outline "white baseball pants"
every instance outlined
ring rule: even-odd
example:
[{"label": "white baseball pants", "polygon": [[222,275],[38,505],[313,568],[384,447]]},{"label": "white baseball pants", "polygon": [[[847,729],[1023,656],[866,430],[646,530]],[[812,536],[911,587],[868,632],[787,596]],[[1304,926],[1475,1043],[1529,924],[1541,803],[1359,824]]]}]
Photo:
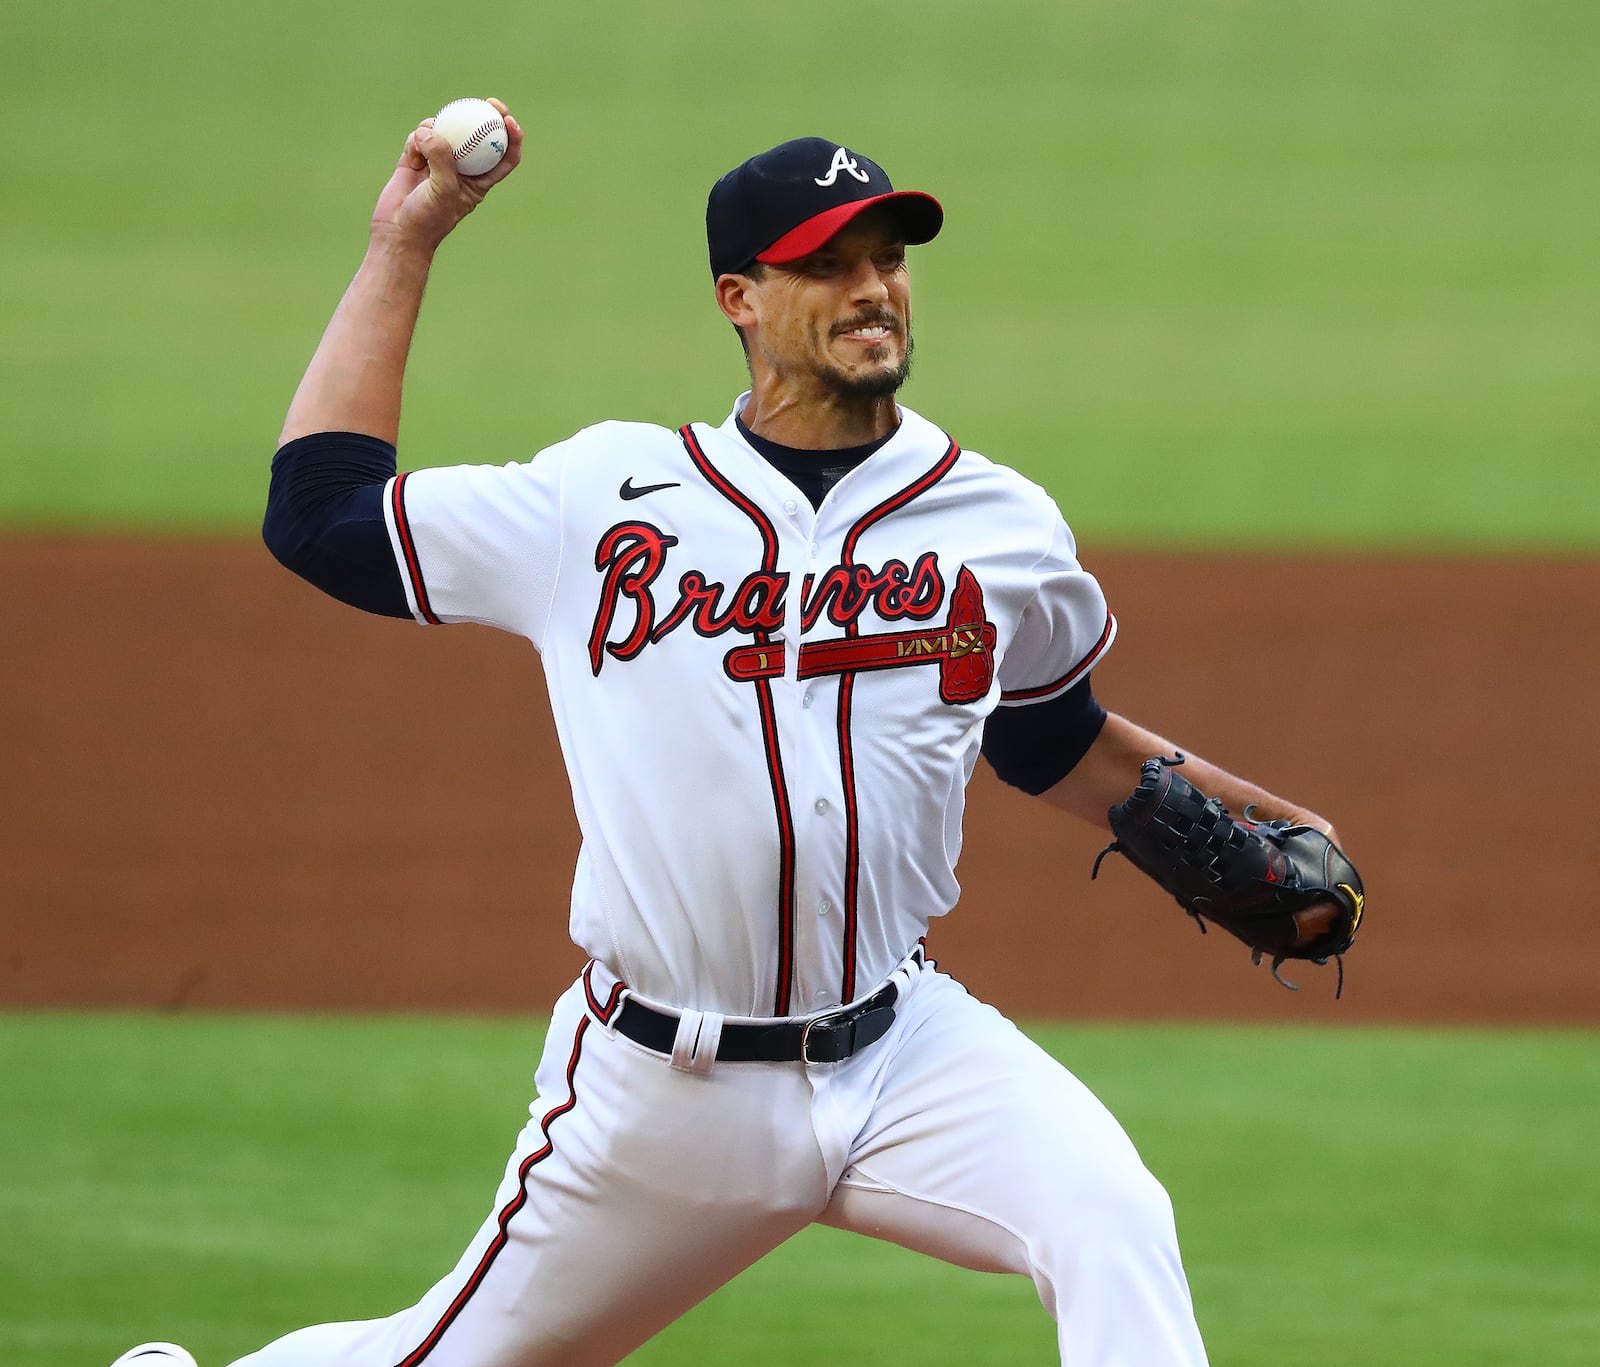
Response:
[{"label": "white baseball pants", "polygon": [[557,1002],[537,1077],[538,1094],[487,1219],[455,1269],[413,1307],[387,1319],[304,1328],[239,1361],[237,1367],[581,1367],[616,1362],[779,1243],[815,1220],[884,1239],[966,1267],[1028,1275],[1057,1324],[1062,1362],[1073,1367],[1191,1367],[1206,1361],[1179,1255],[1170,1202],[1116,1121],[1080,1082],[994,1011],[937,970],[911,961],[898,972],[903,991],[888,1035],[838,1064],[719,1063],[687,1072],[607,1028],[580,981]]}]

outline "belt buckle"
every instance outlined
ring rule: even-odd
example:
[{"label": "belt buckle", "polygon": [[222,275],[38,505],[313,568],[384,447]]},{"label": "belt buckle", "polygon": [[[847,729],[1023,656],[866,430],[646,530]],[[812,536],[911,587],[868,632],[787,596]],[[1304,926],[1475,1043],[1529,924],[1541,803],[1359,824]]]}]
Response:
[{"label": "belt buckle", "polygon": [[842,1053],[832,1058],[812,1058],[809,1052],[811,1036],[814,1029],[819,1026],[829,1026],[836,1023],[848,1024],[849,1011],[842,1009],[835,1012],[813,1018],[803,1026],[800,1044],[800,1058],[803,1063],[830,1063],[837,1062],[848,1055]]}]

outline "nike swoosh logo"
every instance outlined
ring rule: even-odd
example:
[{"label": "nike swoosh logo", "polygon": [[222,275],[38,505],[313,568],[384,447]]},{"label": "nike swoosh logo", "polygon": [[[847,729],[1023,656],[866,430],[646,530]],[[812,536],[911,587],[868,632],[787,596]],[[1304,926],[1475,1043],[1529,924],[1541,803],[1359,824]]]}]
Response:
[{"label": "nike swoosh logo", "polygon": [[667,488],[680,487],[678,482],[669,482],[638,486],[633,485],[631,476],[624,480],[619,490],[619,496],[624,500],[632,500]]}]

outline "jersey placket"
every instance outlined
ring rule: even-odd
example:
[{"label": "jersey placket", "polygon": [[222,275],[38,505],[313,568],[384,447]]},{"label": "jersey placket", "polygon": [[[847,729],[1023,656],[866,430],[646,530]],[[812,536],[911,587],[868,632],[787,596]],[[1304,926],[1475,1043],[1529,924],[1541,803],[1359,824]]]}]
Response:
[{"label": "jersey placket", "polygon": [[836,724],[837,680],[830,677],[803,680],[798,677],[799,649],[804,640],[803,611],[808,593],[828,567],[837,563],[838,535],[829,536],[806,505],[787,515],[795,533],[784,557],[792,588],[785,618],[789,645],[783,682],[785,733],[794,762],[797,835],[795,1012],[813,1011],[840,1004],[841,963],[845,913],[853,892],[845,883],[851,823]]}]

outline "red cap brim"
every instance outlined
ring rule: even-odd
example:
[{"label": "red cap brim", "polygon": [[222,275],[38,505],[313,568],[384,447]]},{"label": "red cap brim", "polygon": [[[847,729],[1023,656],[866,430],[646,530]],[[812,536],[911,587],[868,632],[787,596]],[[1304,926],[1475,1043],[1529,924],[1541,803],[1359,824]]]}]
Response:
[{"label": "red cap brim", "polygon": [[896,210],[908,244],[915,245],[931,241],[942,228],[943,210],[938,201],[924,192],[898,191],[834,206],[801,223],[757,255],[756,260],[770,264],[782,264],[796,260],[817,250],[861,213],[879,204],[892,204]]}]

